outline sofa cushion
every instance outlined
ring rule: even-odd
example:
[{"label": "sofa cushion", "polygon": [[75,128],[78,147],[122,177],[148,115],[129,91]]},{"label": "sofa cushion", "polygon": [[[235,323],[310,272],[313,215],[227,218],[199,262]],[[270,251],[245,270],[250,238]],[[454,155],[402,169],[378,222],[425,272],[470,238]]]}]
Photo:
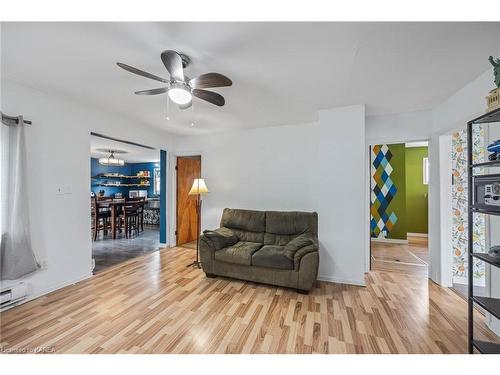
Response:
[{"label": "sofa cushion", "polygon": [[225,208],[221,220],[221,227],[230,228],[238,238],[240,241],[251,242],[258,242],[263,243],[264,239],[265,226],[266,222],[266,213],[263,211],[246,210]]},{"label": "sofa cushion", "polygon": [[296,211],[286,212],[268,211],[266,214],[266,220],[264,240],[264,244],[269,245],[278,245],[283,246],[302,233],[309,233],[317,237],[317,227],[318,217],[316,212],[300,212]]},{"label": "sofa cushion", "polygon": [[250,266],[253,253],[262,247],[262,243],[258,243],[241,241],[233,245],[219,250],[215,251],[215,259],[223,262],[239,264],[246,265]]},{"label": "sofa cushion", "polygon": [[218,250],[228,246],[231,246],[235,244],[239,241],[238,238],[231,229],[222,227],[215,230],[204,230],[203,235],[210,239],[215,249]]},{"label": "sofa cushion", "polygon": [[283,246],[270,245],[266,245],[257,251],[252,255],[252,265],[260,267],[282,269],[294,269],[294,261],[285,256]]}]

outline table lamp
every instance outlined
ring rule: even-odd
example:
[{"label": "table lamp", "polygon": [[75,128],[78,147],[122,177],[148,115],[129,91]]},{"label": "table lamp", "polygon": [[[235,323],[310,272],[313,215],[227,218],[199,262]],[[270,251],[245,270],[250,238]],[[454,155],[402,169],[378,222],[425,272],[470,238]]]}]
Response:
[{"label": "table lamp", "polygon": [[197,234],[196,239],[197,243],[196,248],[196,260],[192,263],[187,266],[188,267],[193,266],[201,269],[201,264],[199,261],[199,240],[201,229],[201,208],[202,204],[201,195],[202,194],[210,193],[203,178],[199,178],[194,180],[191,188],[188,195],[196,195],[197,197],[196,201],[197,221]]}]

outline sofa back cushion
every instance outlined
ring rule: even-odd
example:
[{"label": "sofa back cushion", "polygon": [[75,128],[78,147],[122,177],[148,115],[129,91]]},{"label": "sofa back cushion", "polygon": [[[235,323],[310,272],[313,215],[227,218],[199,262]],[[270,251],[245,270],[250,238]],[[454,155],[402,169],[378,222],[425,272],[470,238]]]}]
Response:
[{"label": "sofa back cushion", "polygon": [[260,211],[224,208],[220,226],[223,227],[230,228],[239,239],[241,241],[264,243],[264,235],[266,224],[266,212]]},{"label": "sofa back cushion", "polygon": [[294,211],[290,212],[268,211],[267,210],[266,215],[264,242],[265,245],[276,245],[283,246],[302,233],[310,233],[313,237],[317,238],[318,224],[318,217],[316,212],[302,212]]}]

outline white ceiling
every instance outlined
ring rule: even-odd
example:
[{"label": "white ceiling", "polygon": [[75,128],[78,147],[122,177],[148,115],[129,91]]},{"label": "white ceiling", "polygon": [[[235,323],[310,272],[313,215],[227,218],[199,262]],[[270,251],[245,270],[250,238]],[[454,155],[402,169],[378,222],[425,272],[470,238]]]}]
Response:
[{"label": "white ceiling", "polygon": [[[55,91],[128,116],[141,122],[178,134],[193,134],[315,121],[319,109],[361,103],[367,104],[367,114],[384,114],[431,108],[489,68],[488,55],[500,55],[500,23],[197,23],[166,23],[4,23],[2,33],[2,67],[5,77],[29,85]],[[164,77],[169,76],[160,59],[160,52],[166,49],[174,49],[189,55],[193,61],[185,73],[191,77],[213,71],[222,73],[233,79],[233,86],[216,90],[226,97],[226,105],[221,108],[195,99],[194,111],[180,111],[171,107],[170,121],[166,121],[166,96],[137,96],[132,93],[137,90],[160,87],[161,83],[126,72],[114,64],[119,61]],[[195,126],[189,127],[194,118]]]},{"label": "white ceiling", "polygon": [[123,151],[126,153],[115,153],[116,158],[122,159],[126,162],[131,163],[154,162],[159,162],[160,157],[159,150],[153,150],[146,148],[129,144],[96,136],[91,136],[91,157],[96,158],[106,157],[109,156],[109,152],[102,152],[100,149],[119,151]]}]

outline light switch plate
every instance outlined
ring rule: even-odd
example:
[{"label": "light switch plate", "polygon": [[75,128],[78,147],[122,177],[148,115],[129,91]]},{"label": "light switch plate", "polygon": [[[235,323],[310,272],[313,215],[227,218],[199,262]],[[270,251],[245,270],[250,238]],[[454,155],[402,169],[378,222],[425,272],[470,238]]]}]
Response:
[{"label": "light switch plate", "polygon": [[71,194],[71,185],[69,184],[64,184],[63,187],[64,194]]},{"label": "light switch plate", "polygon": [[64,185],[56,185],[55,187],[55,191],[56,195],[63,195],[64,193]]}]

